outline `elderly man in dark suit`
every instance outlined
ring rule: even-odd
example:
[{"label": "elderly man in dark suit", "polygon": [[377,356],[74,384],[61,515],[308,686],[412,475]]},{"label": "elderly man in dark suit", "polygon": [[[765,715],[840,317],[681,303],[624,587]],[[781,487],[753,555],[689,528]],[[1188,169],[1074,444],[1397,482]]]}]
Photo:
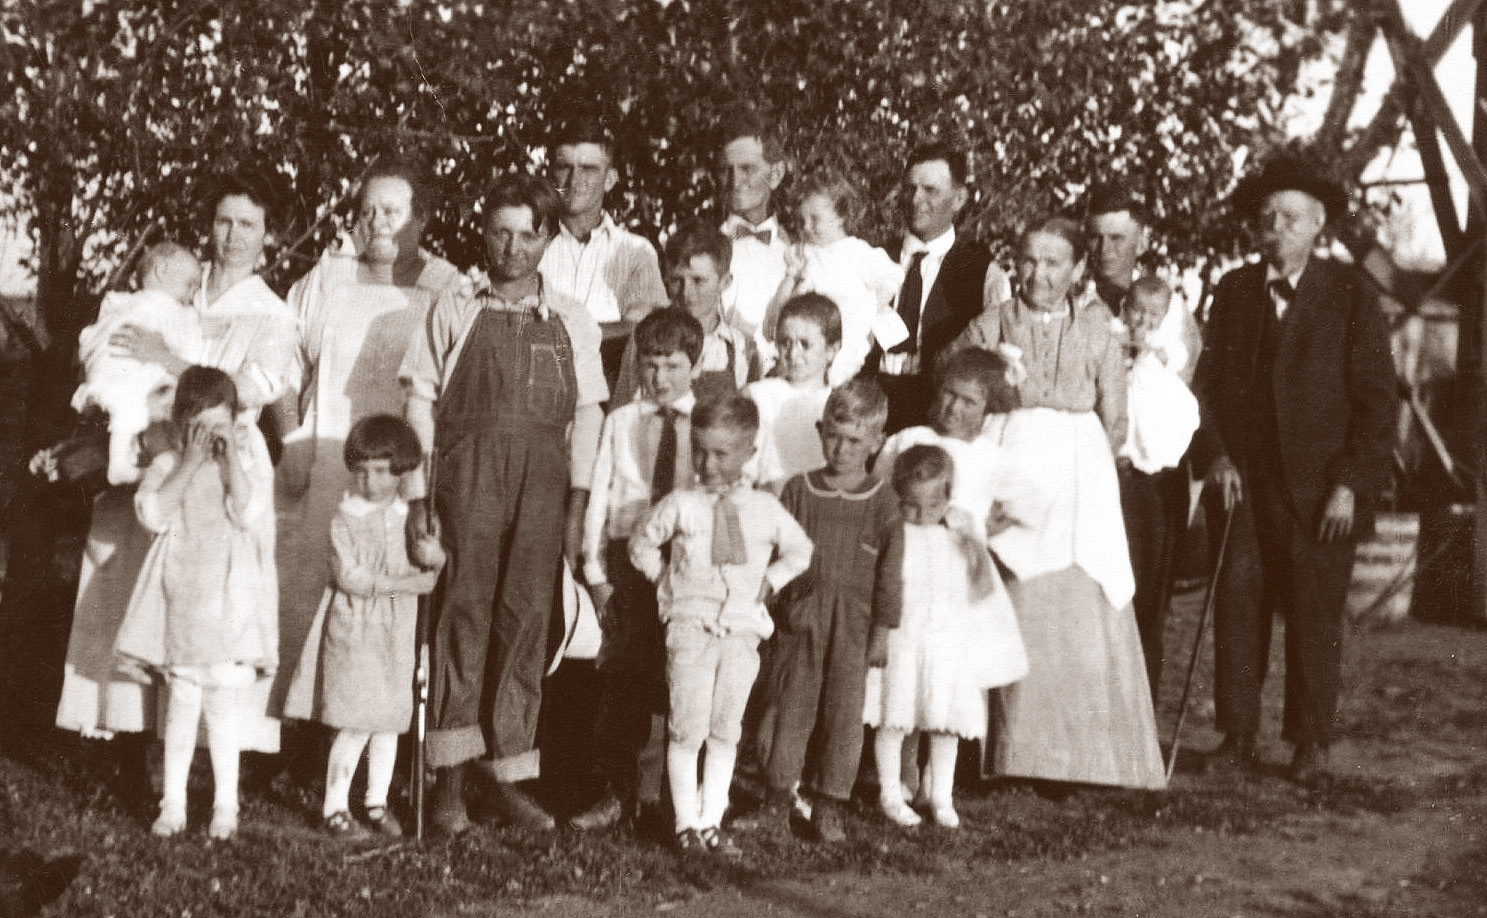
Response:
[{"label": "elderly man in dark suit", "polygon": [[1285,616],[1285,711],[1282,737],[1295,743],[1291,777],[1304,782],[1326,767],[1339,690],[1343,605],[1352,567],[1354,542],[1371,532],[1375,499],[1386,482],[1395,385],[1386,326],[1371,287],[1355,268],[1313,254],[1326,223],[1347,210],[1342,188],[1297,157],[1274,158],[1235,190],[1235,211],[1254,218],[1262,260],[1231,271],[1218,283],[1194,387],[1203,416],[1194,456],[1207,465],[1211,499],[1234,516],[1228,554],[1219,576],[1215,631],[1217,718],[1225,737],[1209,763],[1230,770],[1256,767],[1261,688],[1266,672],[1274,612]]},{"label": "elderly man in dark suit", "polygon": [[908,331],[908,339],[884,352],[875,347],[867,362],[868,370],[875,368],[889,398],[888,433],[923,423],[931,392],[934,361],[983,309],[986,280],[991,258],[987,247],[974,241],[968,234],[957,234],[955,221],[969,199],[967,159],[965,153],[938,142],[917,147],[909,158],[901,197],[909,231],[896,252],[906,277],[897,299],[897,309]]}]

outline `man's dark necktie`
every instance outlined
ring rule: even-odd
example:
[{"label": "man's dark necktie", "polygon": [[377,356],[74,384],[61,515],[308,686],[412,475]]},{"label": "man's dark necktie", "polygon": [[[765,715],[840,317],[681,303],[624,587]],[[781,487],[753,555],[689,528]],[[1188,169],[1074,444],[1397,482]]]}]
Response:
[{"label": "man's dark necktie", "polygon": [[1282,313],[1290,306],[1294,299],[1296,290],[1287,278],[1276,278],[1267,282],[1266,287],[1267,292],[1272,298],[1273,302],[1280,304],[1276,314]]},{"label": "man's dark necktie", "polygon": [[898,298],[897,309],[908,331],[908,339],[890,350],[896,353],[916,353],[918,348],[918,335],[922,311],[923,285],[921,266],[927,253],[922,251],[913,255]]},{"label": "man's dark necktie", "polygon": [[678,443],[678,422],[681,413],[676,409],[668,406],[660,408],[659,415],[662,426],[652,476],[652,503],[658,502],[674,489],[676,474]]}]

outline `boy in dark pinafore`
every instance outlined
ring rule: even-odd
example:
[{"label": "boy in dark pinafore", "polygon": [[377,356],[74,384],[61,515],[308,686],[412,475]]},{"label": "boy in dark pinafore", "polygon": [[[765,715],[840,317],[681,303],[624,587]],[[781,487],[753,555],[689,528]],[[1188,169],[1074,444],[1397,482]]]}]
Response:
[{"label": "boy in dark pinafore", "polygon": [[[601,369],[599,326],[577,302],[545,287],[537,267],[558,226],[559,201],[547,184],[524,174],[500,177],[486,195],[484,205],[488,281],[473,292],[446,293],[435,304],[421,333],[414,338],[400,374],[408,393],[406,414],[437,470],[434,500],[448,561],[430,631],[431,662],[428,761],[437,771],[433,823],[443,833],[454,834],[469,826],[461,785],[464,764],[473,760],[492,783],[492,804],[506,822],[531,829],[551,829],[554,821],[517,783],[538,777],[539,759],[535,744],[550,613],[565,549],[576,556],[607,389]],[[409,514],[413,537],[419,536],[426,517],[419,504]]]}]

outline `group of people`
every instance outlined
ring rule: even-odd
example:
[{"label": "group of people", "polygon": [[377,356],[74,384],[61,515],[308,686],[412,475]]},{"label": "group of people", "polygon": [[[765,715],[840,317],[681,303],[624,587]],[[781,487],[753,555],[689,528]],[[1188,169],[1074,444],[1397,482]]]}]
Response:
[{"label": "group of people", "polygon": [[[564,130],[548,146],[550,177],[502,175],[482,198],[486,262],[476,282],[418,245],[435,203],[422,176],[402,163],[374,164],[360,186],[350,246],[333,246],[281,302],[255,275],[275,222],[273,197],[251,180],[233,179],[214,196],[210,264],[171,244],[144,254],[139,294],[112,297],[82,341],[88,375],[77,400],[110,412],[110,489],[96,501],[57,723],[80,732],[163,735],[164,787],[156,835],[184,830],[187,774],[202,720],[216,785],[210,836],[236,832],[238,752],[277,749],[280,720],[314,720],[332,728],[322,818],[332,834],[401,831],[388,797],[399,738],[412,721],[419,595],[429,598],[427,761],[434,774],[432,825],[450,835],[466,829],[471,781],[505,822],[538,830],[555,826],[527,786],[542,770],[537,734],[557,608],[592,608],[602,632],[592,758],[604,794],[570,823],[582,831],[664,811],[680,850],[737,855],[725,828],[737,760],[756,768],[768,792],[748,821],[785,825],[801,809],[821,840],[845,839],[843,807],[859,783],[874,784],[883,816],[899,825],[960,823],[952,798],[960,750],[978,742],[986,776],[1143,788],[1166,786],[1154,717],[1174,546],[1189,519],[1189,476],[1207,472],[1232,523],[1218,611],[1219,762],[1253,767],[1271,612],[1287,613],[1287,718],[1298,773],[1325,766],[1336,702],[1342,591],[1386,463],[1392,378],[1384,327],[1370,293],[1349,269],[1311,254],[1343,196],[1318,175],[1280,161],[1243,184],[1235,202],[1257,217],[1262,259],[1220,283],[1205,344],[1172,286],[1138,268],[1145,231],[1140,204],[1114,189],[1094,195],[1082,216],[1036,220],[1018,240],[1012,278],[956,224],[969,198],[965,154],[938,142],[914,149],[903,174],[904,240],[890,252],[850,235],[860,203],[849,177],[823,171],[798,177],[788,232],[781,197],[788,166],[768,122],[747,111],[725,122],[718,158],[728,216],[722,225],[688,224],[669,236],[665,258],[603,211],[619,175],[612,139],[585,125]],[[276,467],[255,424],[262,409],[298,401]],[[347,799],[363,753],[368,775],[361,821]]]}]

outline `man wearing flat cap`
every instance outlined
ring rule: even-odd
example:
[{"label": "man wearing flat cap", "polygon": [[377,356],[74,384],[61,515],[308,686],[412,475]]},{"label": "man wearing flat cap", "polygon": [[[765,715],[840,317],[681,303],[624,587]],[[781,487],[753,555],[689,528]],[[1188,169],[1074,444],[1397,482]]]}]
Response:
[{"label": "man wearing flat cap", "polygon": [[1326,768],[1339,688],[1343,610],[1356,540],[1370,534],[1376,497],[1388,479],[1395,383],[1386,326],[1369,283],[1357,269],[1313,254],[1327,222],[1347,212],[1344,189],[1301,158],[1289,155],[1273,159],[1238,185],[1232,202],[1238,216],[1252,218],[1262,260],[1229,272],[1218,284],[1194,384],[1203,420],[1192,451],[1199,469],[1208,468],[1210,530],[1217,532],[1226,512],[1233,514],[1228,550],[1219,574],[1215,628],[1217,726],[1226,736],[1208,763],[1226,771],[1257,767],[1261,686],[1265,678],[1274,613],[1284,617],[1285,705],[1282,738],[1295,744],[1290,775],[1303,783]]}]

